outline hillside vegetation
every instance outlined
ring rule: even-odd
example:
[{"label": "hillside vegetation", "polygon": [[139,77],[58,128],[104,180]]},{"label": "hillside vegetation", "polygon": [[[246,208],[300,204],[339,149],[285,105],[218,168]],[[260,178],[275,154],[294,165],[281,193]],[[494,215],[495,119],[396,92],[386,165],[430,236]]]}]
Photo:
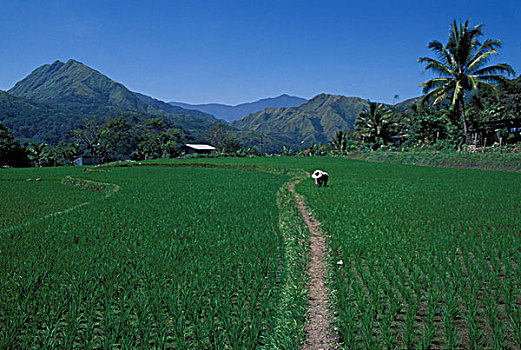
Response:
[{"label": "hillside vegetation", "polygon": [[284,138],[292,145],[307,144],[311,142],[327,142],[340,130],[354,129],[355,121],[359,113],[368,106],[368,102],[360,98],[321,94],[297,107],[273,109],[269,108],[259,112],[251,114],[240,120],[233,122],[232,126],[242,130],[253,130],[264,133],[276,138]]},{"label": "hillside vegetation", "polygon": [[97,108],[102,110],[112,107],[144,113],[156,112],[152,107],[142,101],[122,85],[110,79],[97,71],[71,59],[65,63],[57,61],[51,64],[42,65],[8,91],[12,95],[24,97],[39,102],[74,107],[84,113],[91,113]]},{"label": "hillside vegetation", "polygon": [[54,105],[44,103],[40,103],[21,97],[11,95],[8,93],[0,91],[0,121],[12,131],[17,138],[25,141],[46,142],[56,144],[61,140],[64,140],[64,136],[76,125],[84,120],[85,116],[80,113]]}]

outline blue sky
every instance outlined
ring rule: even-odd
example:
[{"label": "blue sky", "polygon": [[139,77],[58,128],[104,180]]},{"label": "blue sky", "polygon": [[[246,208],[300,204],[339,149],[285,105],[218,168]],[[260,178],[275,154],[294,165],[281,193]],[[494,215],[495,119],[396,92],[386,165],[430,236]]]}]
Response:
[{"label": "blue sky", "polygon": [[0,90],[7,90],[38,66],[58,60],[73,58],[103,73],[131,89],[163,100],[196,103],[215,102],[237,104],[286,93],[307,98],[323,93],[357,96],[381,102],[391,102],[397,94],[401,100],[420,95],[418,84],[430,77],[416,61],[422,56],[432,56],[426,45],[434,39],[446,42],[450,21],[471,18],[473,24],[484,23],[484,38],[500,39],[504,45],[494,62],[507,62],[521,75],[521,1],[511,0],[498,2],[486,1],[282,1],[153,1],[73,1],[36,1],[0,0]]}]

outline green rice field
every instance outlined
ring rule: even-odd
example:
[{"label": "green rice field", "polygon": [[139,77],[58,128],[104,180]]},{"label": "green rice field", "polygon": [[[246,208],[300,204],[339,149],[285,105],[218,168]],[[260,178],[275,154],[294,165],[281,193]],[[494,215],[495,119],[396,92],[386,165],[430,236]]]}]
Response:
[{"label": "green rice field", "polygon": [[438,348],[447,349],[464,348],[519,349],[521,345],[521,211],[521,179],[520,174],[474,170],[447,169],[381,164],[331,162],[328,168],[332,177],[331,187],[324,191],[318,191],[308,186],[298,187],[330,237],[331,259],[331,280],[338,332],[346,348],[354,349],[397,348],[420,349]]},{"label": "green rice field", "polygon": [[[309,236],[287,187],[291,179],[319,168],[331,174],[327,188],[316,188],[310,178],[295,187],[329,239],[328,281],[333,325],[342,349],[442,349],[465,348],[520,349],[521,341],[521,174],[515,173],[368,163],[340,158],[244,158],[156,161],[153,166],[83,168],[0,169],[0,191],[5,199],[0,206],[0,348],[40,349],[47,348],[298,349],[305,340],[306,306],[306,272]],[[66,176],[76,179],[75,186],[62,184]],[[92,183],[111,184],[117,187],[100,187],[93,191]],[[42,177],[41,183],[24,179]]]},{"label": "green rice field", "polygon": [[[93,181],[118,183],[121,190],[109,197],[62,184],[55,179],[69,172],[68,168],[32,170],[43,178],[41,183],[19,182],[26,186],[17,199],[2,204],[13,211],[26,210],[31,220],[42,205],[26,194],[31,191],[36,198],[43,192],[50,206],[42,214],[88,200],[89,204],[63,214],[1,230],[0,250],[0,348],[186,348],[251,348],[276,344],[291,344],[301,338],[298,327],[284,327],[277,324],[285,319],[277,307],[288,292],[287,275],[284,234],[297,234],[289,231],[280,232],[277,193],[288,177],[252,171],[191,168],[111,168],[108,172],[75,174]],[[27,177],[16,170],[2,171],[2,177]],[[292,313],[299,311],[298,298],[292,298]],[[10,215],[12,223],[18,223],[20,215]],[[9,189],[12,183],[2,180],[1,187]],[[75,197],[83,190],[87,198]]]}]

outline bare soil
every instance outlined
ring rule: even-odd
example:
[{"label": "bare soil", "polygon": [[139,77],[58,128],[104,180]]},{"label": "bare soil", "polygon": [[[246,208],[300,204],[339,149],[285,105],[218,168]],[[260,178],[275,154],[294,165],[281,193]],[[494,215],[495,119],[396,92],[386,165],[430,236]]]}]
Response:
[{"label": "bare soil", "polygon": [[331,333],[331,323],[330,318],[332,314],[329,309],[327,288],[325,287],[324,280],[327,271],[326,264],[326,245],[325,238],[320,228],[320,223],[313,219],[302,198],[295,192],[294,186],[301,181],[299,179],[289,186],[289,189],[295,197],[298,206],[306,224],[310,232],[310,261],[307,273],[309,278],[308,287],[308,307],[309,323],[305,326],[306,338],[306,342],[303,346],[303,350],[335,349],[338,342],[337,338]]}]

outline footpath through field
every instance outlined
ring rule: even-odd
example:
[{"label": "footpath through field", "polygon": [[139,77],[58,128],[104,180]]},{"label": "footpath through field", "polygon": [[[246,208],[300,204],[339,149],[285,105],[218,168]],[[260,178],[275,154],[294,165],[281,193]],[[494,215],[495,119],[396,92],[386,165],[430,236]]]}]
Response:
[{"label": "footpath through field", "polygon": [[326,244],[324,235],[320,227],[320,223],[313,219],[303,200],[295,191],[295,186],[303,179],[299,179],[289,185],[289,190],[294,196],[302,216],[309,230],[310,236],[310,261],[307,272],[309,279],[308,283],[309,299],[309,322],[306,326],[306,342],[302,349],[332,349],[337,342],[337,339],[331,333],[330,311],[328,305],[328,294],[324,283],[324,279],[327,271],[326,264]]}]

